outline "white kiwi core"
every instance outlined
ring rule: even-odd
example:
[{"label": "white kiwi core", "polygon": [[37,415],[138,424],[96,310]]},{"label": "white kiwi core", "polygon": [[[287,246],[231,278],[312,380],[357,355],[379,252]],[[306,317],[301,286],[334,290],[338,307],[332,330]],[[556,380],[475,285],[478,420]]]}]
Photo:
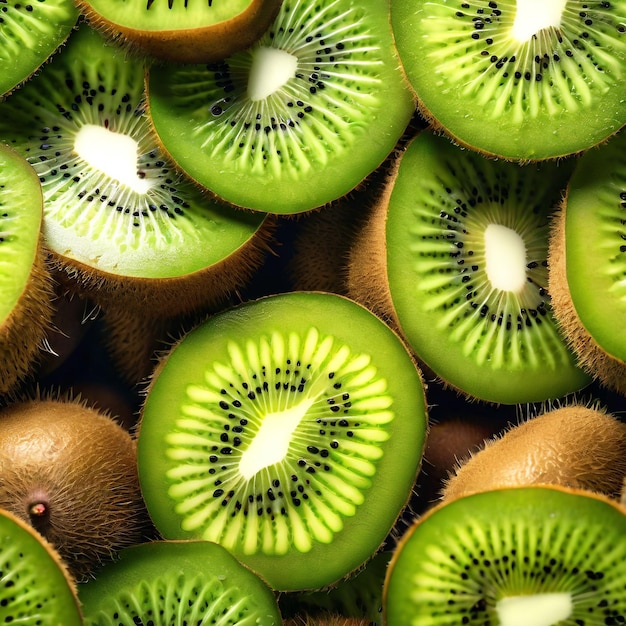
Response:
[{"label": "white kiwi core", "polygon": [[248,97],[253,101],[263,100],[281,88],[291,78],[295,76],[298,61],[297,57],[281,49],[269,47],[259,47],[253,51],[253,60],[248,79],[247,92]]},{"label": "white kiwi core", "polygon": [[110,130],[106,127],[94,124],[84,124],[75,136],[74,147],[75,152],[92,167],[138,193],[146,193],[153,184],[148,180],[140,178],[137,171],[138,143],[130,136]]},{"label": "white kiwi core", "polygon": [[556,593],[534,594],[526,596],[518,596],[506,597],[496,603],[496,609],[500,626],[527,626],[531,624],[535,626],[553,626],[562,622],[571,616],[573,609],[572,597],[568,592]]},{"label": "white kiwi core", "polygon": [[512,36],[520,42],[525,42],[529,40],[541,30],[552,27],[556,29],[560,27],[562,14],[566,6],[567,0],[517,0],[516,13],[512,30]]},{"label": "white kiwi core", "polygon": [[491,223],[486,227],[484,235],[486,266],[486,272],[493,288],[504,291],[517,292],[521,291],[527,282],[526,271],[526,248],[522,237],[514,230],[500,224]]},{"label": "white kiwi core", "polygon": [[287,453],[292,435],[309,408],[315,402],[315,398],[308,398],[294,406],[278,412],[266,414],[259,430],[249,446],[242,454],[239,464],[239,471],[246,480],[250,479],[261,470],[283,460]]}]

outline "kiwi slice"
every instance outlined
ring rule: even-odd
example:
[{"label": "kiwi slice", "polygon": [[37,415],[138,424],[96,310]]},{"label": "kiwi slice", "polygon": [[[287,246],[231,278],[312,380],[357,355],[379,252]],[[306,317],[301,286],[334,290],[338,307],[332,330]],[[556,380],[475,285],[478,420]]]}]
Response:
[{"label": "kiwi slice", "polygon": [[212,625],[227,626],[280,626],[282,622],[275,595],[265,582],[235,559],[226,549],[212,542],[198,541],[154,541],[129,547],[120,552],[118,559],[100,569],[94,578],[79,587],[79,597],[83,607],[85,626],[135,626],[139,624],[161,624],[171,626],[208,626]]},{"label": "kiwi slice", "polygon": [[622,332],[615,332],[626,324],[626,306],[624,299],[626,292],[626,231],[624,213],[626,206],[626,134],[621,133],[596,150],[590,151],[580,159],[567,188],[567,194],[554,225],[549,251],[550,266],[549,283],[553,299],[555,315],[582,367],[608,387],[621,393],[626,393],[626,340]]},{"label": "kiwi slice", "polygon": [[151,0],[132,3],[125,0],[77,0],[77,4],[93,26],[99,29],[114,40],[127,43],[159,58],[182,63],[200,63],[220,60],[236,51],[247,48],[255,42],[269,26],[280,6],[281,0],[207,0],[202,2],[183,0],[163,2]]},{"label": "kiwi slice", "polygon": [[79,11],[72,0],[39,0],[35,2],[25,2],[21,0],[5,0],[1,3],[0,54],[0,99],[9,95],[15,88],[20,86],[36,72],[63,43],[69,36],[78,19]]},{"label": "kiwi slice", "polygon": [[346,194],[382,163],[401,136],[414,111],[413,98],[401,74],[390,27],[388,3],[370,0],[357,3],[347,0],[284,0],[276,20],[253,46],[216,63],[204,65],[153,65],[148,78],[149,107],[154,127],[167,152],[190,176],[225,200],[236,205],[270,213],[289,214],[312,210]]},{"label": "kiwi slice", "polygon": [[475,492],[513,485],[556,484],[602,493],[615,499],[619,498],[626,472],[626,425],[601,407],[574,403],[547,411],[510,428],[497,438],[489,440],[481,449],[460,465],[447,481],[443,490],[443,500],[449,500]]},{"label": "kiwi slice", "polygon": [[152,136],[144,107],[144,65],[84,24],[71,37],[66,47],[30,82],[0,105],[0,136],[31,162],[39,175],[44,193],[44,233],[46,242],[76,290],[87,292],[103,305],[111,301],[143,308],[144,314],[174,315],[214,303],[246,282],[254,267],[262,261],[268,236],[263,215],[234,210],[209,198],[178,172],[162,155]]},{"label": "kiwi slice", "polygon": [[423,2],[391,1],[391,19],[399,53],[409,81],[417,96],[419,110],[438,128],[443,130],[458,142],[484,153],[521,161],[549,159],[580,152],[605,141],[626,123],[626,102],[623,96],[623,82],[626,77],[626,2],[622,0],[583,2],[571,0],[519,2],[512,0],[470,0]]},{"label": "kiwi slice", "polygon": [[359,292],[396,320],[412,349],[446,384],[472,397],[504,405],[559,398],[588,384],[590,379],[579,367],[558,330],[550,308],[547,261],[550,220],[572,170],[572,161],[522,165],[488,159],[474,152],[460,149],[445,137],[425,132],[419,134],[402,154],[390,190],[365,236],[356,241],[351,293],[360,300]]},{"label": "kiwi slice", "polygon": [[23,157],[0,142],[0,395],[14,390],[30,372],[43,344],[53,316],[52,300],[53,294],[52,280],[46,264],[41,238],[43,202],[41,187],[35,171]]},{"label": "kiwi slice", "polygon": [[20,519],[6,510],[0,509],[0,621],[4,624],[19,624],[25,626],[81,626],[83,622],[74,581],[65,568],[56,551],[31,528]]},{"label": "kiwi slice", "polygon": [[445,626],[497,624],[501,626],[603,626],[623,624],[626,613],[626,510],[606,497],[563,487],[535,487],[494,490],[464,497],[434,508],[416,522],[404,536],[389,567],[384,589],[384,619],[387,626]]},{"label": "kiwi slice", "polygon": [[361,566],[381,546],[410,495],[421,460],[426,422],[425,396],[420,375],[401,340],[369,311],[342,296],[318,292],[294,292],[259,298],[218,314],[191,331],[175,346],[154,374],[142,413],[138,437],[138,465],[143,496],[157,529],[168,539],[200,538],[220,543],[280,591],[315,589],[331,585]]},{"label": "kiwi slice", "polygon": [[47,398],[16,402],[4,408],[0,416],[0,506],[27,522],[54,546],[77,581],[87,578],[104,562],[108,561],[121,549],[144,539],[151,528],[141,495],[137,474],[135,442],[129,433],[106,414],[76,401]]}]

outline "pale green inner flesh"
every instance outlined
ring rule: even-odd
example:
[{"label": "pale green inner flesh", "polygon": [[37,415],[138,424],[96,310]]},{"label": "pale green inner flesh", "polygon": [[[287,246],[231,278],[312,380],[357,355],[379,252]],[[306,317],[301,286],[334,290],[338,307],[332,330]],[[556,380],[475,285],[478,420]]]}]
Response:
[{"label": "pale green inner flesh", "polygon": [[506,597],[496,602],[496,612],[498,616],[500,626],[527,626],[531,624],[535,626],[555,626],[561,623],[572,615],[573,605],[571,593],[562,592],[558,593],[532,594],[525,596]]},{"label": "pale green inner flesh", "polygon": [[262,0],[143,0],[132,2],[125,0],[88,0],[91,7],[106,19],[120,25],[141,30],[150,30],[154,31],[179,29],[198,28],[216,25],[236,17],[255,4],[261,4]]},{"label": "pale green inner flesh", "polygon": [[0,147],[0,327],[9,316],[26,288],[38,248],[42,216],[42,200],[41,189],[36,176],[26,161],[16,154],[11,153]]},{"label": "pale green inner flesh", "polygon": [[252,62],[248,79],[247,96],[254,102],[265,99],[287,84],[290,79],[294,78],[297,70],[298,62],[297,57],[281,49],[261,46],[252,51]]},{"label": "pale green inner flesh", "polygon": [[490,223],[484,231],[485,245],[485,265],[487,276],[494,289],[515,292],[521,292],[526,284],[527,280],[527,268],[526,249],[523,238],[513,229],[498,223]]},{"label": "pale green inner flesh", "polygon": [[565,8],[567,4],[567,0],[517,0],[515,16],[512,28],[512,34],[513,38],[520,42],[526,42],[536,35],[542,30],[550,28],[559,29],[561,25],[561,19]]},{"label": "pale green inner flesh", "polygon": [[202,385],[190,385],[174,430],[166,436],[167,454],[173,465],[166,475],[170,484],[168,494],[185,530],[195,532],[207,539],[244,554],[282,555],[295,550],[306,554],[317,543],[328,544],[363,503],[383,454],[382,444],[389,439],[389,426],[394,418],[391,396],[387,392],[387,381],[379,375],[368,354],[354,354],[347,345],[312,328],[306,334],[274,332],[255,341],[228,343],[228,361],[216,361],[207,367]]}]

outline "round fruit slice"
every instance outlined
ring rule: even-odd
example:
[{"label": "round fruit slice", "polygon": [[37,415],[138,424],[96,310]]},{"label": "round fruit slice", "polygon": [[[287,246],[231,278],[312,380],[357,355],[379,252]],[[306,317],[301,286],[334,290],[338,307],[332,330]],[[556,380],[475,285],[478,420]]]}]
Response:
[{"label": "round fruit slice", "polygon": [[419,107],[427,118],[462,144],[484,153],[522,161],[553,158],[583,151],[607,139],[626,123],[626,100],[623,96],[623,84],[626,77],[626,1],[534,0],[467,0],[422,2],[391,0],[391,18],[399,53],[408,78],[417,95]]},{"label": "round fruit slice", "polygon": [[148,509],[159,531],[167,538],[202,538],[220,543],[279,590],[315,589],[335,582],[367,561],[383,542],[408,499],[420,465],[425,433],[425,400],[421,377],[403,344],[391,330],[367,310],[343,297],[317,292],[299,292],[267,297],[216,315],[182,339],[155,374],[144,407],[138,441],[138,461],[141,486]]},{"label": "round fruit slice", "polygon": [[72,626],[81,626],[83,622],[74,584],[55,551],[34,531],[12,514],[0,509],[0,622],[4,624],[19,624],[25,626],[55,625]]},{"label": "round fruit slice", "polygon": [[93,25],[115,40],[119,39],[138,47],[157,57],[177,62],[198,63],[220,60],[238,50],[245,49],[256,41],[269,26],[280,6],[281,0],[238,0],[193,2],[168,0],[168,2],[149,0],[140,3],[123,0],[77,0],[78,5]]},{"label": "round fruit slice", "polygon": [[266,583],[236,560],[227,550],[214,543],[201,541],[154,541],[127,548],[120,553],[118,559],[102,568],[93,579],[80,586],[79,595],[83,608],[85,626],[134,626],[138,624],[199,625],[219,624],[224,626],[252,624],[279,626],[282,622],[275,596]]},{"label": "round fruit slice", "polygon": [[183,66],[152,65],[148,82],[150,112],[158,136],[174,160],[203,186],[235,205],[266,212],[285,214],[303,212],[331,202],[352,190],[389,155],[415,111],[412,96],[400,71],[391,33],[387,3],[371,0],[355,3],[350,0],[284,0],[276,20],[254,46],[215,64]]},{"label": "round fruit slice", "polygon": [[444,626],[497,624],[503,626],[617,625],[622,623],[626,610],[626,510],[608,498],[565,488],[537,486],[490,491],[458,499],[430,510],[406,533],[396,551],[388,569],[384,593],[384,623],[388,626]]},{"label": "round fruit slice", "polygon": [[401,329],[418,357],[449,385],[473,397],[504,404],[540,401],[565,395],[587,385],[590,379],[578,368],[552,317],[547,289],[547,258],[550,218],[571,173],[571,164],[549,162],[524,166],[487,159],[476,153],[460,149],[443,137],[424,132],[411,143],[401,159],[387,205],[386,222],[383,232],[389,293]]}]

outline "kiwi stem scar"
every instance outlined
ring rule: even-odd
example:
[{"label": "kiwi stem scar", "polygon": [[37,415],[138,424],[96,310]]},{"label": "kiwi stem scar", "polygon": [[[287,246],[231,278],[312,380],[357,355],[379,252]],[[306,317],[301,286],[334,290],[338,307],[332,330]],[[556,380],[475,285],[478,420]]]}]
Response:
[{"label": "kiwi stem scar", "polygon": [[512,29],[512,34],[514,38],[520,42],[525,42],[529,40],[541,30],[552,27],[558,29],[561,24],[561,17],[566,5],[566,0],[517,0],[517,4],[515,17]]},{"label": "kiwi stem scar", "polygon": [[36,502],[29,505],[29,515],[33,517],[42,517],[46,515],[48,511],[48,507],[46,503],[40,502]]}]

